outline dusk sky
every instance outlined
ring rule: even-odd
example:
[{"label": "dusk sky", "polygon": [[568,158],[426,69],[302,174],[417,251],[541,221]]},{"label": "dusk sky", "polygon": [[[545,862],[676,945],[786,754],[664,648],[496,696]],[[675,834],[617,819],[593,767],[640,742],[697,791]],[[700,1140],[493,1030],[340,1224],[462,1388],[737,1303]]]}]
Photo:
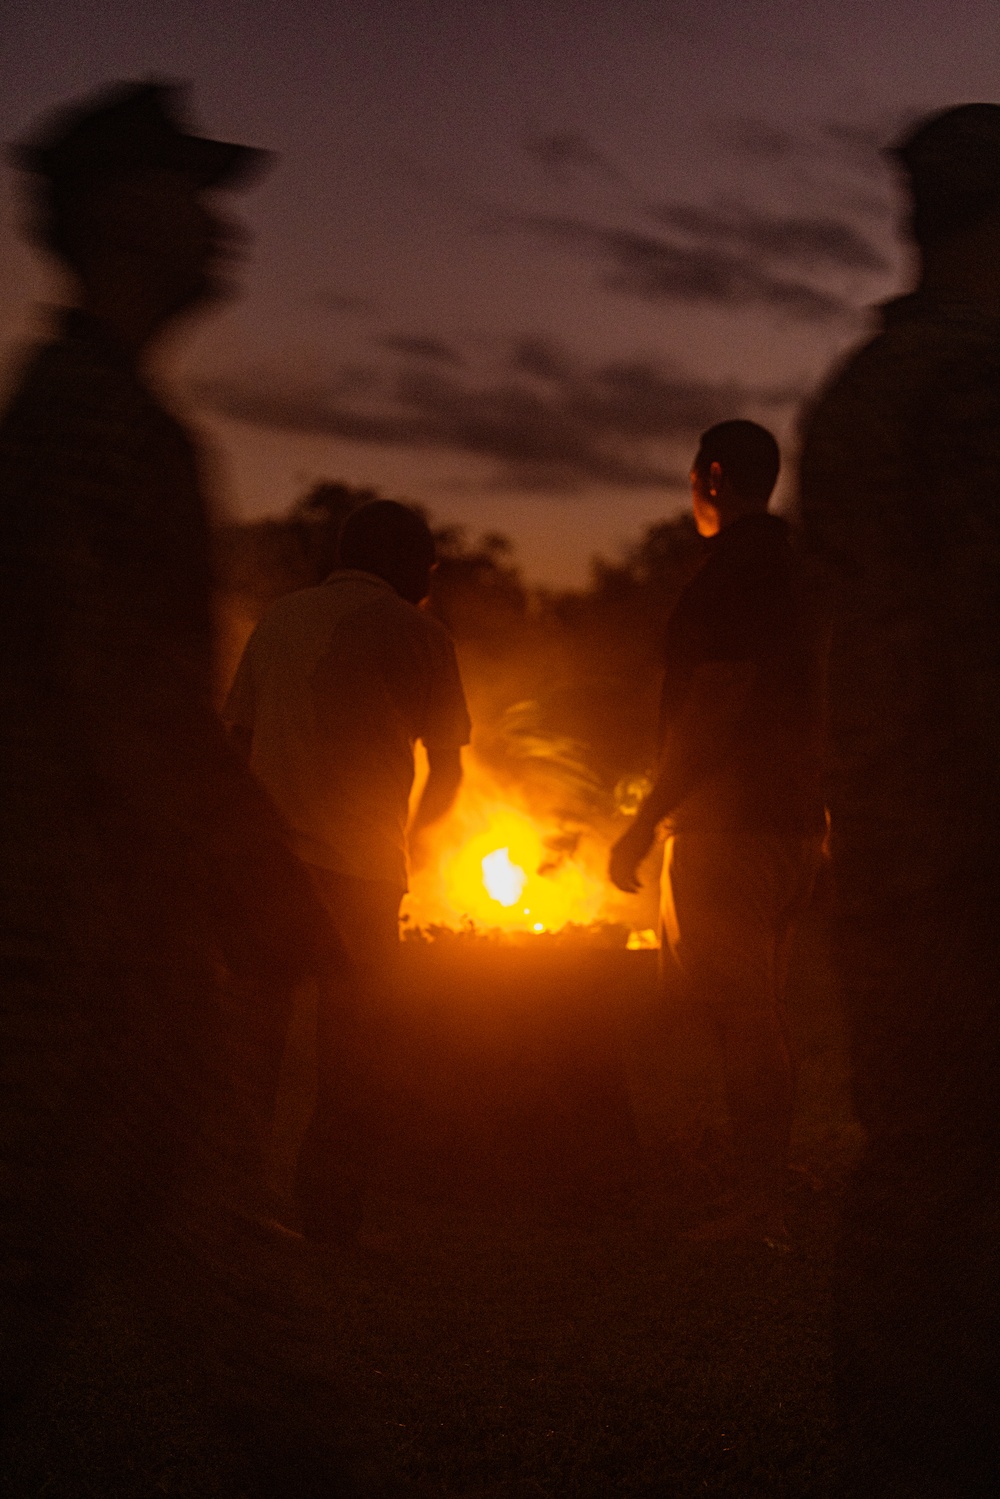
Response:
[{"label": "dusk sky", "polygon": [[[906,288],[913,273],[897,235],[898,187],[876,149],[918,115],[958,102],[1000,99],[1000,6],[993,0],[398,0],[339,5],[293,0],[174,0],[154,5],[137,0],[6,0],[0,138],[11,141],[45,109],[115,79],[156,75],[192,81],[192,122],[207,133],[273,148],[280,160],[263,184],[232,200],[256,237],[242,297],[201,326],[174,368],[179,388],[223,460],[222,506],[240,517],[279,513],[320,477],[370,485],[425,504],[435,519],[509,533],[529,579],[582,584],[594,552],[612,556],[651,520],[678,510],[698,431],[719,418],[746,414],[775,427],[792,461],[797,411],[834,359],[868,327],[865,308]],[[0,193],[0,336],[7,361],[32,324],[32,304],[53,294],[47,269],[18,238],[17,176],[5,167]]]}]

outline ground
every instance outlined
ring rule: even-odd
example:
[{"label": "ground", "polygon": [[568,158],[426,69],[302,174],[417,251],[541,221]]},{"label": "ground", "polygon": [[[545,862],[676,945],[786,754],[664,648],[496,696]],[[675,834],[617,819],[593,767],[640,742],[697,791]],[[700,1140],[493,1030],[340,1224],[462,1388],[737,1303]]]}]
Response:
[{"label": "ground", "polygon": [[[328,1335],[339,1439],[356,1496],[478,1499],[608,1499],[611,1495],[676,1499],[716,1497],[956,1499],[926,1480],[856,1471],[848,1444],[836,1432],[832,1396],[831,1284],[840,1191],[859,1137],[850,1116],[841,1031],[818,912],[799,944],[791,1000],[791,1017],[800,1069],[796,1157],[817,1180],[798,1175],[788,1192],[792,1251],[782,1256],[755,1245],[690,1246],[665,1237],[658,1208],[653,1150],[639,1182],[602,1212],[596,1202],[544,1204],[531,1192],[521,1202],[507,1184],[493,1203],[480,1191],[451,1202],[439,1179],[423,1193],[383,1190],[374,1202],[363,1244],[348,1252],[299,1252],[298,1268]],[[197,1469],[197,1440],[164,1372],[148,1368],[126,1315],[112,1300],[96,1297],[41,1411],[22,1421],[18,1496],[133,1499],[164,1493],[187,1499],[237,1499]],[[655,1018],[647,1012],[626,1031],[626,1066],[647,1146],[656,1135]]]}]

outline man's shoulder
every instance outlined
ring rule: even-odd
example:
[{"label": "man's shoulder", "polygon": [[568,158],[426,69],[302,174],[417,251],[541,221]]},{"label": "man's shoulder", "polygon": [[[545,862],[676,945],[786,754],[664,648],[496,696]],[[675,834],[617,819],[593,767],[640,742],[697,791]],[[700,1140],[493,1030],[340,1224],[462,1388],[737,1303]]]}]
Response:
[{"label": "man's shoulder", "polygon": [[805,408],[803,423],[803,444],[807,447],[825,430],[843,423],[853,427],[856,421],[856,411],[868,408],[873,398],[877,401],[884,397],[898,394],[898,382],[893,379],[893,371],[907,363],[906,351],[911,352],[912,335],[909,329],[881,329],[877,334],[849,352],[836,366]]},{"label": "man's shoulder", "polygon": [[666,644],[667,657],[675,654],[688,661],[750,659],[773,650],[776,637],[805,624],[812,585],[793,542],[791,527],[779,517],[765,516],[775,524],[747,527],[742,535],[734,531],[725,545],[709,546],[705,562],[686,587],[669,621]]},{"label": "man's shoulder", "polygon": [[753,518],[750,524],[740,521],[728,527],[708,544],[704,561],[687,585],[681,600],[686,597],[694,606],[718,596],[741,592],[751,584],[785,577],[794,562],[790,527],[782,518],[767,513]]},{"label": "man's shoulder", "polygon": [[320,587],[327,590],[338,611],[353,616],[358,626],[386,635],[417,642],[450,643],[451,637],[445,625],[425,608],[413,604],[399,595],[392,586],[366,574],[352,573],[334,574]]},{"label": "man's shoulder", "polygon": [[883,325],[875,335],[845,358],[808,408],[804,424],[806,459],[810,448],[833,439],[851,445],[881,434],[886,442],[947,414],[955,403],[959,383],[964,401],[995,400],[1000,393],[1000,322],[962,307],[924,302],[919,297],[905,297],[883,309]]},{"label": "man's shoulder", "polygon": [[256,649],[269,640],[280,636],[300,625],[304,626],[313,621],[319,622],[324,616],[324,606],[329,600],[321,587],[309,587],[281,595],[268,606],[255,627],[250,644]]},{"label": "man's shoulder", "polygon": [[358,574],[335,574],[320,584],[286,594],[273,603],[258,624],[255,635],[260,642],[293,631],[307,631],[313,628],[349,635],[371,642],[394,640],[450,645],[451,638],[445,626],[433,616],[403,599],[387,585],[368,584]]},{"label": "man's shoulder", "polygon": [[392,600],[380,601],[369,610],[360,611],[356,618],[357,630],[370,633],[372,645],[377,648],[381,645],[410,669],[416,667],[422,673],[430,672],[432,676],[441,670],[455,654],[451,633],[440,620],[426,610],[396,596]]},{"label": "man's shoulder", "polygon": [[141,449],[154,435],[192,447],[188,432],[141,381],[124,359],[116,358],[97,341],[66,332],[26,352],[3,417],[3,429],[10,435],[44,430],[50,442],[58,442],[61,432],[72,440],[113,441],[120,452],[132,445]]}]

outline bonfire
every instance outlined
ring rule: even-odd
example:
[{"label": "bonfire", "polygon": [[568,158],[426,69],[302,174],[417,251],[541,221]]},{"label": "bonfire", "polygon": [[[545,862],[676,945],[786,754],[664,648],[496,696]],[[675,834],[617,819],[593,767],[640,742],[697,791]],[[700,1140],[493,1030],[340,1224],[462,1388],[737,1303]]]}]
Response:
[{"label": "bonfire", "polygon": [[[608,850],[616,829],[613,803],[607,806],[574,741],[540,734],[533,724],[534,704],[522,703],[508,710],[500,724],[464,753],[464,778],[459,796],[449,815],[428,834],[403,907],[404,933],[431,939],[454,933],[521,939],[562,934],[634,949],[657,945],[649,906],[621,896],[606,880]],[[419,749],[414,798],[418,797],[427,764]]]}]

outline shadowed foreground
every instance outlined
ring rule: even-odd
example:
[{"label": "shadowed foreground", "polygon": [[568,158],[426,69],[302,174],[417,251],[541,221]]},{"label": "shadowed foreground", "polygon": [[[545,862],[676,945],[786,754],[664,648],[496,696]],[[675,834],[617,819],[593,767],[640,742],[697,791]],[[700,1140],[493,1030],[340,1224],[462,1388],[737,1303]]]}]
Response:
[{"label": "shadowed foreground", "polygon": [[[913,1477],[855,1471],[833,1429],[829,1297],[839,1189],[857,1137],[847,1110],[840,1027],[825,962],[822,928],[815,920],[800,942],[792,985],[792,1017],[801,1072],[797,1159],[825,1180],[819,1192],[803,1177],[790,1190],[789,1215],[795,1251],[782,1257],[752,1246],[696,1246],[668,1242],[658,1233],[655,1195],[646,1187],[616,1200],[606,1215],[564,1193],[546,1213],[533,1190],[518,1195],[508,1173],[491,1197],[482,1177],[460,1206],[442,1201],[440,1174],[411,1175],[409,1195],[390,1172],[362,1246],[349,1254],[298,1255],[302,1285],[328,1329],[331,1357],[341,1389],[342,1442],[359,1496],[450,1495],[602,1499],[607,1496],[898,1494],[899,1499],[948,1499],[947,1492]],[[151,1368],[141,1354],[141,1328],[115,1304],[94,1304],[45,1404],[21,1417],[22,1495],[136,1496],[129,1472],[162,1472],[156,1492],[209,1499],[234,1499],[199,1466],[200,1433],[176,1422],[169,1370]],[[625,1028],[625,1060],[647,1162],[656,1158],[655,1018],[640,995]],[[98,1334],[116,1349],[113,1369],[96,1357]],[[436,1001],[439,1018],[455,998],[438,988]],[[422,1067],[434,1094],[430,1043]]]}]

